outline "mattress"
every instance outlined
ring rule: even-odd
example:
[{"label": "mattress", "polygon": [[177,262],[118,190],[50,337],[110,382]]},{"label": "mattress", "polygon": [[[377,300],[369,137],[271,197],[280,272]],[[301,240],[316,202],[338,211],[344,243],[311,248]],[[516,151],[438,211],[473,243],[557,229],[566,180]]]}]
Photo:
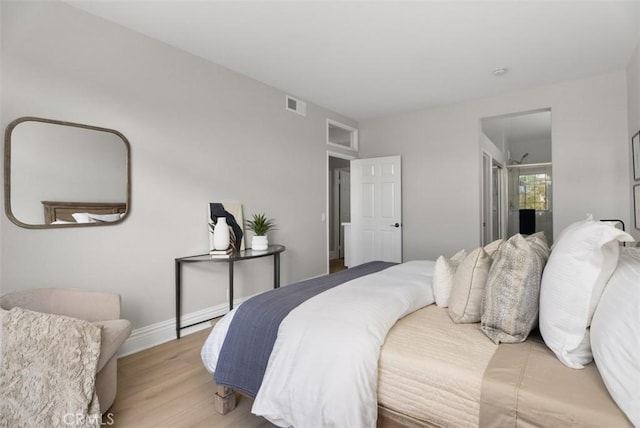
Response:
[{"label": "mattress", "polygon": [[571,426],[585,428],[616,427],[632,427],[631,423],[609,395],[595,364],[591,363],[579,370],[565,367],[539,337],[535,336],[523,343],[500,346],[484,374],[484,378],[480,417],[481,427],[528,427],[532,426],[561,427]]},{"label": "mattress", "polygon": [[383,345],[379,361],[378,402],[381,407],[439,426],[474,427],[479,426],[479,407],[483,375],[497,348],[479,329],[479,324],[454,324],[450,318],[447,309],[430,305],[399,320],[389,332]]}]

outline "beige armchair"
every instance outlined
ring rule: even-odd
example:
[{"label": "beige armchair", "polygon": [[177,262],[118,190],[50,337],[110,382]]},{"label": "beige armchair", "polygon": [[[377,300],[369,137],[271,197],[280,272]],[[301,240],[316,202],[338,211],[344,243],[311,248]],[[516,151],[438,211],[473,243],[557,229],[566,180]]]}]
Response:
[{"label": "beige armchair", "polygon": [[34,311],[71,317],[86,320],[102,327],[101,350],[97,368],[96,383],[96,391],[99,400],[101,412],[105,413],[112,405],[115,399],[117,387],[117,352],[120,347],[130,335],[132,327],[129,320],[120,319],[120,295],[109,293],[78,290],[46,288],[13,292],[0,297],[0,309],[9,310],[15,306]]}]

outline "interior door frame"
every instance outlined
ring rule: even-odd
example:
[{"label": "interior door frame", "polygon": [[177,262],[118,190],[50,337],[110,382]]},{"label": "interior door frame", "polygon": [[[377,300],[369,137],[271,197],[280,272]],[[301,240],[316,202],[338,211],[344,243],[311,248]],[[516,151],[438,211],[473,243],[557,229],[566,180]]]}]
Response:
[{"label": "interior door frame", "polygon": [[[480,223],[480,241],[481,245],[486,245],[491,242],[494,238],[506,238],[506,220],[508,200],[506,177],[506,165],[486,150],[481,148],[481,169],[480,167],[481,178],[480,182],[481,192],[480,202],[481,206],[480,210],[481,214]],[[497,179],[498,183],[497,202],[494,198],[494,166],[499,167]],[[496,203],[498,207],[496,214],[497,218],[497,232],[493,226],[493,208]]]},{"label": "interior door frame", "polygon": [[332,178],[330,175],[329,162],[331,157],[333,157],[348,160],[352,160],[360,158],[355,154],[349,154],[327,149],[325,171],[326,175],[325,182],[326,189],[325,211],[323,215],[323,218],[325,222],[326,236],[325,248],[326,260],[326,273],[330,273],[330,236],[331,232],[329,219],[332,214],[331,208],[330,189]]},{"label": "interior door frame", "polygon": [[[344,234],[341,225],[345,222],[343,216],[343,204],[345,201],[343,196],[348,188],[349,203],[348,201],[346,205],[349,209],[349,217],[350,217],[350,167],[343,167],[334,169],[333,185],[334,189],[333,200],[333,209],[331,214],[338,227],[330,232],[334,234],[333,238],[335,244],[337,241],[337,258],[344,258]],[[338,188],[339,192],[335,191]],[[336,249],[334,244],[334,250]],[[349,179],[347,180],[346,175]]]}]

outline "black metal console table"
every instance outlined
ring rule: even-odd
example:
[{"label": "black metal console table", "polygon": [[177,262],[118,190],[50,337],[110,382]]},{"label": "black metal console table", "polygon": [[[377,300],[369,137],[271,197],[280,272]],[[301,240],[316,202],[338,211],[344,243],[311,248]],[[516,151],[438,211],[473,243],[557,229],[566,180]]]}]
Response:
[{"label": "black metal console table", "polygon": [[181,272],[183,263],[213,262],[222,263],[228,263],[229,310],[233,309],[234,273],[234,264],[239,261],[270,256],[274,256],[274,288],[280,287],[280,253],[286,250],[284,245],[269,245],[266,250],[260,250],[246,249],[234,254],[227,258],[218,258],[212,257],[208,254],[176,258],[175,261],[176,325],[176,331],[177,337],[179,340],[181,330],[196,325],[209,321],[214,318],[201,321],[184,326],[181,326],[181,297],[182,293]]}]

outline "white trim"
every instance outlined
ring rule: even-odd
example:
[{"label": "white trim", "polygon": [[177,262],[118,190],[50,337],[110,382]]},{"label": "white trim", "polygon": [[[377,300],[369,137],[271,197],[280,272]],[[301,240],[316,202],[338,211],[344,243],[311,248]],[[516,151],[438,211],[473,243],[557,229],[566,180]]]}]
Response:
[{"label": "white trim", "polygon": [[[339,122],[332,119],[327,118],[326,141],[327,145],[328,145],[355,152],[359,151],[358,150],[358,129],[354,128],[350,126]],[[341,144],[330,141],[329,134],[329,125],[335,126],[351,132],[350,137],[350,145],[346,146]]]},{"label": "white trim", "polygon": [[327,150],[327,172],[329,167],[328,160],[329,157],[333,157],[348,160],[352,160],[357,159],[359,158],[357,153],[344,153],[338,152],[331,150]]},{"label": "white trim", "polygon": [[552,166],[552,162],[541,162],[543,163],[527,164],[516,164],[506,165],[507,170],[508,169],[517,168],[523,168],[521,169],[540,167]]},{"label": "white trim", "polygon": [[[133,330],[131,336],[127,339],[118,352],[118,357],[126,356],[152,347],[176,339],[176,328],[175,317],[167,320]],[[181,325],[187,325],[207,319],[220,317],[224,315],[228,312],[228,304],[227,302],[181,316]],[[202,323],[188,328],[181,331],[181,337],[209,328],[211,324],[207,322]],[[234,299],[234,307],[236,307],[253,296],[249,296],[241,298]]]},{"label": "white trim", "polygon": [[491,154],[481,148],[480,187],[480,245],[483,246],[487,245],[490,241],[492,224],[488,214],[491,204],[491,187],[490,172],[492,160]]}]

